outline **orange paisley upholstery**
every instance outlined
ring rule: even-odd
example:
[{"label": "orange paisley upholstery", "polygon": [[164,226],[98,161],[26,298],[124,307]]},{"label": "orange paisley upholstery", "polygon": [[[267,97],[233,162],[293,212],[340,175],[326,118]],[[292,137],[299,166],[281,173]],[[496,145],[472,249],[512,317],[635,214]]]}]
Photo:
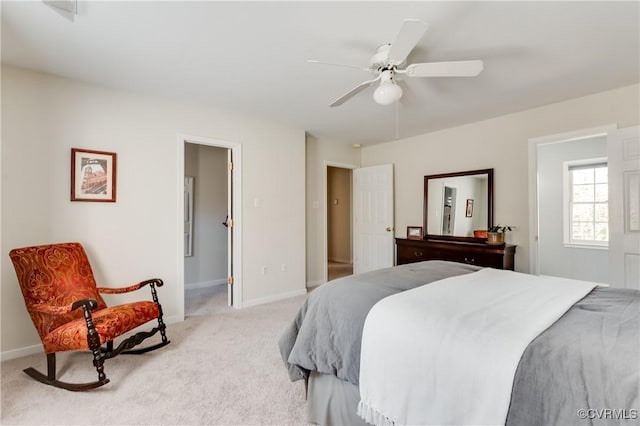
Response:
[{"label": "orange paisley upholstery", "polygon": [[[106,308],[92,313],[92,318],[100,339],[100,343],[103,344],[145,323],[158,317],[158,309],[155,303],[148,301],[119,305],[113,308]],[[46,353],[88,349],[87,334],[87,326],[85,320],[81,318],[67,323],[55,329],[43,339],[44,348]]]},{"label": "orange paisley upholstery", "polygon": [[44,345],[45,353],[89,349],[87,338],[87,324],[83,315],[83,309],[70,310],[73,303],[83,299],[94,299],[98,306],[91,314],[101,344],[111,341],[117,337],[147,322],[157,318],[160,314],[157,304],[151,301],[145,301],[130,303],[108,308],[100,294],[100,289],[104,293],[119,293],[135,290],[143,285],[139,283],[121,289],[97,288],[91,267],[83,247],[78,243],[62,243],[16,249],[10,252],[27,309]]}]

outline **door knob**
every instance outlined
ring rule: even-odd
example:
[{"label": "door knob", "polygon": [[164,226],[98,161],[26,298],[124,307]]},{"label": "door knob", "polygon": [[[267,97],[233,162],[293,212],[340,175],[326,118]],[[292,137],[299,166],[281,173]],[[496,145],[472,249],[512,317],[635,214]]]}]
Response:
[{"label": "door knob", "polygon": [[386,232],[390,232],[394,229],[391,227],[387,227],[386,230]]}]

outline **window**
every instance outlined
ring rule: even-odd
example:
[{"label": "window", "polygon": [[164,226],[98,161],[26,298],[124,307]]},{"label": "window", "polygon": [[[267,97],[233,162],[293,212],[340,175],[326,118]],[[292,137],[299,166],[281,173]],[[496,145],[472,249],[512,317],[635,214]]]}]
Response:
[{"label": "window", "polygon": [[608,171],[606,159],[599,159],[565,162],[565,202],[565,223],[565,245],[589,246],[607,248],[609,238],[608,215]]}]

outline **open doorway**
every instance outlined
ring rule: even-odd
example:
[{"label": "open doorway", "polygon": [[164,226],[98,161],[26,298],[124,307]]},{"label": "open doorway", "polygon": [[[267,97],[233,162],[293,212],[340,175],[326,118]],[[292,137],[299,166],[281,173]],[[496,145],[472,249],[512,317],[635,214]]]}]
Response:
[{"label": "open doorway", "polygon": [[453,231],[455,228],[456,196],[457,189],[454,187],[450,187],[445,185],[444,188],[443,213],[442,214],[442,235],[453,235]]},{"label": "open doorway", "polygon": [[606,283],[609,277],[609,260],[607,251],[609,236],[608,228],[607,131],[611,127],[605,127],[540,138],[530,141],[530,155],[534,160],[530,165],[530,181],[535,197],[532,214],[531,270],[536,274],[554,276]]},{"label": "open doorway", "polygon": [[186,315],[198,315],[201,310],[227,306],[228,278],[231,275],[228,270],[229,258],[227,239],[229,210],[228,199],[228,148],[189,143],[185,143],[185,236],[184,281],[185,285]]},{"label": "open doorway", "polygon": [[242,265],[241,232],[242,228],[241,217],[241,144],[201,137],[183,135],[179,134],[177,155],[179,201],[177,218],[178,252],[178,274],[182,279],[177,283],[181,288],[180,294],[184,297],[180,306],[182,310],[180,317],[184,318],[187,290],[192,295],[208,291],[217,292],[220,297],[222,307],[231,306],[235,308],[242,308]]},{"label": "open doorway", "polygon": [[353,274],[352,237],[352,167],[327,164],[326,169],[326,254],[326,282]]}]

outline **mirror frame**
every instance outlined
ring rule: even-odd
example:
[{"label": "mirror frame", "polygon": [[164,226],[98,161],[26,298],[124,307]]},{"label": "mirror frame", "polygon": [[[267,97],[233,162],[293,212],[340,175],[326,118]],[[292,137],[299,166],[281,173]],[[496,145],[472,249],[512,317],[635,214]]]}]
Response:
[{"label": "mirror frame", "polygon": [[[424,188],[423,211],[423,228],[426,233],[428,218],[427,220],[428,206],[428,182],[433,179],[457,177],[484,174],[488,174],[488,180],[487,184],[488,192],[488,196],[487,229],[493,225],[493,205],[494,201],[493,194],[494,176],[493,174],[494,168],[485,169],[448,173],[444,173],[424,176]],[[458,236],[441,235],[431,234],[425,234],[423,239],[435,239],[465,242],[485,242],[487,238],[482,238]]]}]

